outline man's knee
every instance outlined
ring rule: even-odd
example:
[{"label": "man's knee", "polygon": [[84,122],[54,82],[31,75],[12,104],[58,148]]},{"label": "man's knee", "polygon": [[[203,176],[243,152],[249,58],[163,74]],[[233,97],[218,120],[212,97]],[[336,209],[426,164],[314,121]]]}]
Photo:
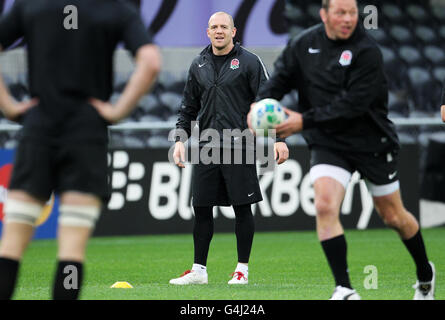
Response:
[{"label": "man's knee", "polygon": [[405,216],[409,214],[403,206],[395,204],[391,201],[386,201],[382,200],[384,201],[376,202],[375,205],[376,211],[378,212],[383,221],[387,226],[392,228],[399,229],[403,223]]},{"label": "man's knee", "polygon": [[335,217],[338,215],[339,207],[339,206],[336,200],[331,197],[327,196],[324,196],[316,198],[315,202],[315,206],[318,217],[323,219],[327,219]]},{"label": "man's knee", "polygon": [[317,225],[317,231],[320,241],[326,240],[338,235],[342,233],[342,228],[340,222],[339,216],[340,206],[338,199],[337,199],[328,195],[323,197],[316,196],[315,205],[317,213],[316,221]]},{"label": "man's knee", "polygon": [[382,214],[381,215],[382,218],[384,223],[389,227],[398,229],[400,225],[401,217],[397,214],[396,213],[391,211],[392,212],[386,212]]},{"label": "man's knee", "polygon": [[249,220],[254,217],[253,216],[250,203],[247,205],[233,206],[234,211],[236,220],[244,221],[245,220]]},{"label": "man's knee", "polygon": [[323,220],[328,220],[337,219],[339,214],[340,207],[345,194],[345,189],[344,185],[337,180],[333,178],[329,177],[321,177],[314,181],[315,201],[315,206],[317,214],[317,218]]}]

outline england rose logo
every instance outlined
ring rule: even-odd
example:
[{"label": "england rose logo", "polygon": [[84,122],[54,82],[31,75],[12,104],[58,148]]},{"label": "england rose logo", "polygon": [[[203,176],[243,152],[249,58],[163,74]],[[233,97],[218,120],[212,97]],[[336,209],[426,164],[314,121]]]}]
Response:
[{"label": "england rose logo", "polygon": [[350,65],[352,60],[352,56],[353,56],[351,51],[349,50],[345,50],[341,55],[339,62],[342,66],[346,66]]},{"label": "england rose logo", "polygon": [[234,59],[231,62],[231,66],[229,67],[233,70],[238,69],[239,67],[240,62],[239,61],[238,59]]}]

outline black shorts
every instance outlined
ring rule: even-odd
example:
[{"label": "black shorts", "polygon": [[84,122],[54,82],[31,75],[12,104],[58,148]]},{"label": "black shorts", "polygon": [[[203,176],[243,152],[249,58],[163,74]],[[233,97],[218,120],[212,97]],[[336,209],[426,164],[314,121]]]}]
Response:
[{"label": "black shorts", "polygon": [[16,151],[13,171],[9,188],[11,190],[22,190],[40,199],[45,200],[49,199],[52,192],[59,194],[68,191],[76,191],[95,195],[102,199],[105,204],[110,198],[109,175],[109,170],[107,164],[107,146],[105,143],[101,144],[68,144],[64,146],[53,146],[33,141],[25,140],[21,140]]},{"label": "black shorts", "polygon": [[[318,165],[328,165],[344,169],[352,175],[356,171],[371,185],[375,187],[393,185],[393,190],[398,182],[397,160],[398,154],[398,150],[394,150],[385,152],[377,153],[347,152],[335,150],[324,147],[312,147],[311,152],[311,177],[312,183],[318,177],[322,175],[322,169],[315,172],[314,167]],[[331,172],[326,175],[330,175],[340,177],[338,180],[345,185],[342,181],[342,173],[337,174],[332,172],[336,168],[332,168]],[[330,168],[326,168],[325,170],[330,170]]]},{"label": "black shorts", "polygon": [[260,187],[255,164],[204,164],[200,163],[193,166],[192,183],[192,202],[193,206],[235,206],[255,203],[263,200]]}]

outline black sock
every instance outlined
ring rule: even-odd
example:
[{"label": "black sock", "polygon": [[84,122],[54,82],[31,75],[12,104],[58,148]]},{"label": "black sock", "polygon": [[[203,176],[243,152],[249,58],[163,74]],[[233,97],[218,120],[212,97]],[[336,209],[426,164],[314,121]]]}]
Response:
[{"label": "black sock", "polygon": [[54,280],[53,289],[53,300],[74,300],[78,299],[80,293],[83,277],[83,264],[78,262],[70,261],[59,261],[57,267]]},{"label": "black sock", "polygon": [[338,236],[321,242],[322,247],[326,256],[330,267],[336,282],[336,286],[341,286],[352,289],[350,282],[348,271],[347,262],[347,244],[344,235]]},{"label": "black sock", "polygon": [[248,263],[251,251],[253,241],[254,233],[254,221],[253,216],[251,210],[251,205],[234,206],[235,215],[236,217],[235,228],[235,232],[237,240],[237,244],[238,262],[243,263]]},{"label": "black sock", "polygon": [[419,231],[411,238],[403,241],[403,242],[414,260],[417,269],[416,271],[418,280],[421,282],[427,282],[432,280],[432,269],[430,265],[428,260],[424,243],[421,233],[419,228]]},{"label": "black sock", "polygon": [[7,258],[0,257],[0,300],[10,300],[13,294],[15,287],[18,274],[19,266],[19,261]]},{"label": "black sock", "polygon": [[213,235],[214,226],[213,221],[213,207],[209,206],[210,207],[194,207],[195,216],[194,223],[193,233],[194,245],[194,264],[200,264],[206,266],[207,259],[210,243],[212,239]]}]

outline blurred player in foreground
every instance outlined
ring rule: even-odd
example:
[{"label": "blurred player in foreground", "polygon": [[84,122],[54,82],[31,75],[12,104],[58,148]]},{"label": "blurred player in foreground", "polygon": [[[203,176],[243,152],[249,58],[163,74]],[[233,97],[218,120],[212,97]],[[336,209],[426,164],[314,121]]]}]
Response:
[{"label": "blurred player in foreground", "polygon": [[276,62],[274,74],[261,89],[257,99],[272,98],[279,100],[293,88],[299,91],[299,105],[301,113],[287,110],[288,120],[276,127],[277,136],[285,137],[302,131],[311,151],[311,166],[310,175],[315,189],[316,227],[319,239],[336,282],[331,300],[361,299],[350,283],[347,262],[347,246],[339,216],[346,188],[353,172],[357,170],[365,180],[372,195],[376,210],[387,225],[397,231],[416,264],[418,281],[415,286],[414,299],[434,299],[435,273],[434,266],[428,260],[419,225],[415,217],[404,208],[400,195],[397,165],[397,157],[399,146],[398,138],[392,123],[388,118],[387,100],[388,94],[387,82],[384,73],[381,53],[376,43],[367,36],[362,26],[358,24],[359,18],[356,0],[323,0],[320,14],[323,22],[301,33],[290,41]]},{"label": "blurred player in foreground", "polygon": [[[259,88],[268,78],[267,72],[260,58],[233,42],[236,30],[231,16],[223,12],[217,12],[210,17],[208,25],[207,34],[211,42],[192,63],[183,97],[183,105],[179,112],[177,128],[186,132],[187,136],[182,139],[177,139],[173,156],[178,167],[184,167],[185,155],[184,143],[191,134],[191,122],[198,119],[200,130],[214,129],[219,136],[218,146],[223,139],[223,129],[240,129],[250,133],[247,127],[246,118],[250,105],[254,100]],[[193,232],[194,246],[194,263],[191,270],[187,270],[181,277],[170,280],[171,285],[208,284],[208,277],[206,265],[209,248],[213,233],[213,206],[233,206],[236,218],[235,230],[237,241],[238,263],[229,284],[248,284],[248,265],[254,233],[254,222],[250,205],[262,200],[255,163],[238,163],[221,164],[223,149],[215,145],[209,152],[220,153],[219,162],[207,164],[200,162],[194,166],[192,182],[193,206],[195,215]],[[279,165],[288,158],[288,150],[286,144],[281,141],[274,144]],[[228,145],[222,145],[233,154],[234,146],[231,139]],[[200,147],[207,146],[209,141],[200,141]],[[243,144],[243,155],[249,147]]]},{"label": "blurred player in foreground", "polygon": [[[97,0],[65,0],[57,1],[35,0],[31,1],[17,0],[11,10],[0,19],[0,46],[4,50],[23,36],[26,42],[28,54],[29,84],[32,101],[18,103],[10,96],[0,76],[0,108],[6,118],[23,123],[7,200],[4,209],[5,215],[0,250],[0,299],[11,299],[15,287],[20,261],[34,233],[34,228],[43,206],[53,191],[60,195],[57,266],[52,293],[53,299],[77,299],[82,285],[83,267],[87,242],[99,216],[102,206],[108,201],[109,193],[107,178],[107,125],[123,119],[131,112],[138,101],[150,88],[160,68],[160,56],[158,48],[152,43],[136,10],[121,1]],[[112,92],[113,56],[116,46],[121,40],[135,57],[136,68],[119,100],[113,106],[107,102]],[[67,17],[66,12],[71,13],[70,21],[64,21]]]}]

